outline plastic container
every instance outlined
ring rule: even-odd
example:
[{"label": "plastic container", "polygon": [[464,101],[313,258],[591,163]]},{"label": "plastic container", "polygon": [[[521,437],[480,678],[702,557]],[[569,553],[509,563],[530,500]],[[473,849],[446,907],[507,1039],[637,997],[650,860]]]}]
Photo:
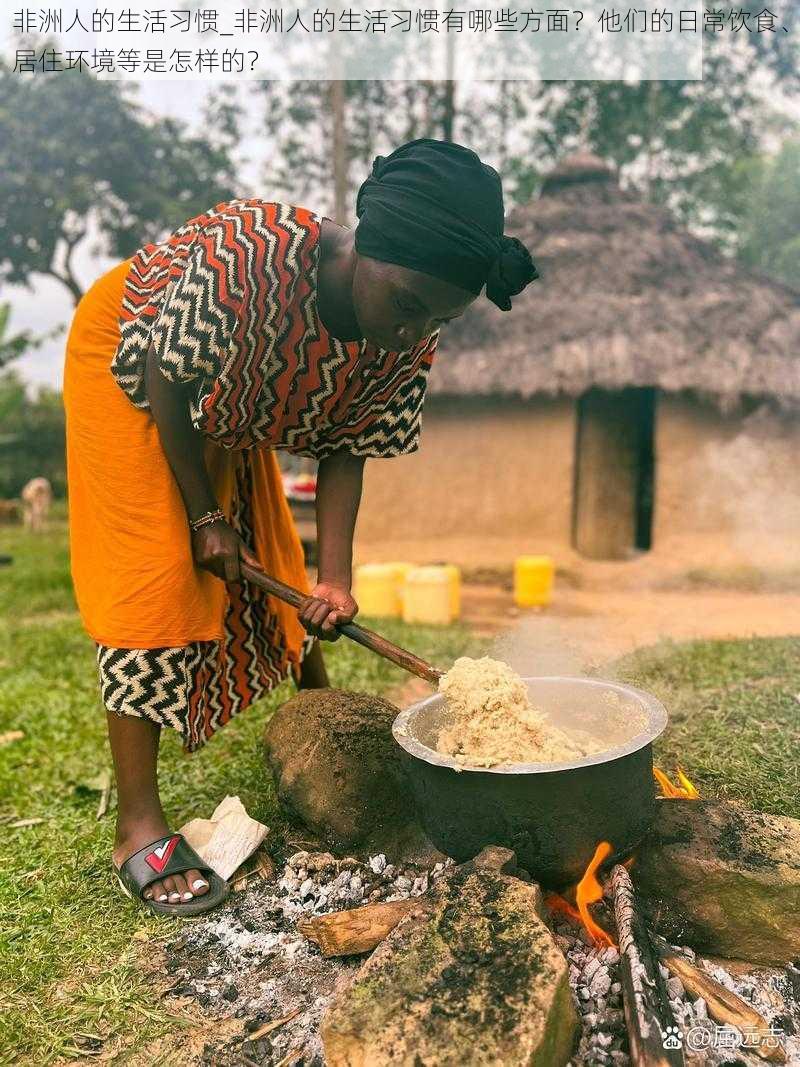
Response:
[{"label": "plastic container", "polygon": [[404,622],[432,625],[445,625],[451,623],[453,616],[452,610],[453,602],[452,586],[453,578],[447,566],[427,566],[412,569],[406,576],[403,595],[403,618]]},{"label": "plastic container", "polygon": [[397,616],[402,615],[402,611],[403,595],[406,577],[410,571],[414,569],[416,565],[412,563],[400,561],[392,561],[385,565],[393,569],[395,582],[397,603]]},{"label": "plastic container", "polygon": [[364,564],[355,569],[354,596],[359,605],[359,614],[380,618],[400,617],[401,610],[399,591],[399,580],[396,565],[390,564]]},{"label": "plastic container", "polygon": [[514,572],[514,599],[516,604],[521,607],[545,606],[551,602],[555,568],[553,559],[548,556],[522,556],[515,559]]},{"label": "plastic container", "polygon": [[448,572],[450,587],[451,620],[456,620],[460,618],[461,610],[461,572],[459,567],[452,564],[447,564],[444,569]]}]

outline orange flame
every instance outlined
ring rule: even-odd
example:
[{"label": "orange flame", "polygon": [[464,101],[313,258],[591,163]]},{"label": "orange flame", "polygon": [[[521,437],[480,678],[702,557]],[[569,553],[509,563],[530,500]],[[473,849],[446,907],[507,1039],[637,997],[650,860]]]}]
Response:
[{"label": "orange flame", "polygon": [[680,782],[679,786],[673,785],[665,773],[654,766],[653,773],[661,789],[661,796],[665,798],[699,799],[701,795],[691,781],[684,773],[680,767],[677,768],[677,776]]},{"label": "orange flame", "polygon": [[573,906],[569,902],[566,898],[555,892],[551,892],[546,895],[544,899],[546,905],[551,912],[559,913],[564,915],[573,921],[578,923],[582,920],[579,911]]},{"label": "orange flame", "polygon": [[596,946],[615,947],[615,943],[611,938],[593,919],[588,910],[588,904],[598,902],[603,899],[603,888],[596,876],[595,872],[607,857],[612,853],[613,849],[610,843],[603,841],[598,845],[583,877],[576,888],[576,903],[583,923],[593,940]]},{"label": "orange flame", "polygon": [[[551,911],[563,914],[575,922],[580,922],[588,932],[595,946],[616,947],[615,943],[608,933],[593,920],[587,905],[603,900],[603,888],[595,873],[600,866],[614,850],[610,843],[604,841],[599,843],[585,873],[575,889],[576,907],[570,904],[568,900],[559,894],[551,893],[545,897],[545,902]],[[626,866],[633,861],[628,860]]]}]

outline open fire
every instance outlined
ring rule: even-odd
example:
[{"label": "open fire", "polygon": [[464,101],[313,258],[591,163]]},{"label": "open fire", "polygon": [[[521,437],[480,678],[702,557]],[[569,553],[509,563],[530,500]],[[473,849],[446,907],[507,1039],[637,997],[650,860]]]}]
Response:
[{"label": "open fire", "polygon": [[[571,1067],[636,1067],[699,1062],[680,1055],[702,1039],[705,1067],[723,1067],[734,1036],[739,1063],[800,1062],[800,1021],[787,974],[739,974],[725,970],[718,961],[698,958],[689,946],[672,943],[649,928],[649,898],[642,882],[640,906],[628,869],[644,871],[649,857],[644,847],[623,863],[616,861],[614,841],[599,841],[580,881],[560,894],[548,893],[544,899],[550,913],[546,926],[567,962],[571,1001],[579,1020]],[[385,941],[398,922],[426,923],[436,930],[434,883],[462,876],[452,860],[427,868],[395,867],[381,854],[366,861],[304,851],[289,858],[275,882],[247,884],[247,902],[237,900],[230,915],[211,918],[181,936],[188,949],[173,961],[177,992],[204,998],[222,1009],[235,998],[237,1013],[251,1019],[244,1042],[241,1037],[218,1049],[224,1063],[234,1047],[253,1063],[308,1062],[291,1058],[302,1050],[322,1063],[321,1026],[331,1003],[350,1005],[346,989],[331,1000],[335,983],[360,966],[363,955]],[[656,770],[659,799],[698,800],[699,791],[680,768],[671,776]],[[400,937],[382,952],[387,975],[406,974],[391,961],[409,948]],[[451,997],[449,980],[430,985],[433,1002],[430,1027],[438,1020],[435,997]],[[494,978],[490,964],[480,974],[485,987],[503,989],[503,967]],[[472,983],[473,955],[456,953],[447,970],[448,974],[468,959]],[[662,815],[683,810],[683,806],[658,803]],[[323,1051],[335,1065],[335,1042]],[[686,809],[697,814],[703,809],[691,803]],[[507,853],[498,846],[485,852]]]},{"label": "open fire", "polygon": [[700,799],[700,793],[679,766],[676,771],[680,785],[674,785],[663,771],[658,768],[653,769],[654,775],[660,787],[662,798]]},{"label": "open fire", "polygon": [[613,852],[613,847],[609,842],[603,841],[598,844],[584,875],[574,889],[575,905],[571,904],[567,898],[557,893],[546,894],[545,902],[551,912],[562,914],[584,927],[596,947],[616,947],[614,940],[594,919],[589,911],[589,905],[602,901],[604,894],[603,887],[597,876],[598,869]]},{"label": "open fire", "polygon": [[[611,937],[595,920],[589,910],[589,905],[601,902],[604,897],[604,888],[597,875],[598,871],[613,852],[613,844],[602,840],[597,846],[583,876],[567,897],[553,892],[546,894],[545,903],[551,912],[563,915],[584,928],[595,947],[616,947],[616,943]],[[661,798],[700,799],[698,790],[679,766],[675,771],[680,785],[674,785],[662,770],[655,768],[653,773],[661,789]],[[622,864],[629,868],[633,862],[632,856]],[[574,897],[575,904],[571,903],[569,897]]]}]

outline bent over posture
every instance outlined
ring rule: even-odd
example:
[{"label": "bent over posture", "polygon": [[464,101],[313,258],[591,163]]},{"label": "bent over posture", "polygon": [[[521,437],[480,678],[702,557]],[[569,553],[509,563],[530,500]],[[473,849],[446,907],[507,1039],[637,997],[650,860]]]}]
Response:
[{"label": "bent over posture", "polygon": [[[190,219],[158,244],[147,244],[96,281],[77,307],[66,348],[65,389],[72,574],[83,625],[94,640],[118,789],[118,823],[112,863],[126,890],[153,910],[188,916],[222,901],[228,889],[178,834],[171,834],[158,797],[157,764],[160,730],[166,725],[181,733],[186,750],[195,750],[231,718],[290,675],[300,687],[328,685],[317,638],[336,639],[338,626],[358,612],[350,591],[352,543],[366,457],[391,457],[416,450],[427,377],[442,324],[461,314],[482,290],[502,309],[537,273],[520,241],[503,235],[503,202],[500,177],[468,148],[420,138],[377,160],[358,194],[355,231],[302,207],[254,198],[234,198]],[[279,448],[318,460],[318,582],[309,592],[300,544],[284,497],[275,453]],[[309,593],[300,614],[240,580],[241,560]]]}]

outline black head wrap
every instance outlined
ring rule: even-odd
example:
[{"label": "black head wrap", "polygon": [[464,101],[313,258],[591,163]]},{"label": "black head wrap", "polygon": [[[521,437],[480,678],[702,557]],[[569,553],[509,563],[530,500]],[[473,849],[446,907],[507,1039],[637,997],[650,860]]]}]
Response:
[{"label": "black head wrap", "polygon": [[477,295],[486,285],[486,294],[500,309],[511,310],[511,298],[540,276],[526,247],[518,239],[504,235],[503,190],[498,172],[481,161],[476,153],[464,146],[424,137],[404,144],[386,157],[377,156],[371,174],[359,189],[355,208],[359,221],[354,235],[357,252],[384,262],[394,263],[438,277]]}]

